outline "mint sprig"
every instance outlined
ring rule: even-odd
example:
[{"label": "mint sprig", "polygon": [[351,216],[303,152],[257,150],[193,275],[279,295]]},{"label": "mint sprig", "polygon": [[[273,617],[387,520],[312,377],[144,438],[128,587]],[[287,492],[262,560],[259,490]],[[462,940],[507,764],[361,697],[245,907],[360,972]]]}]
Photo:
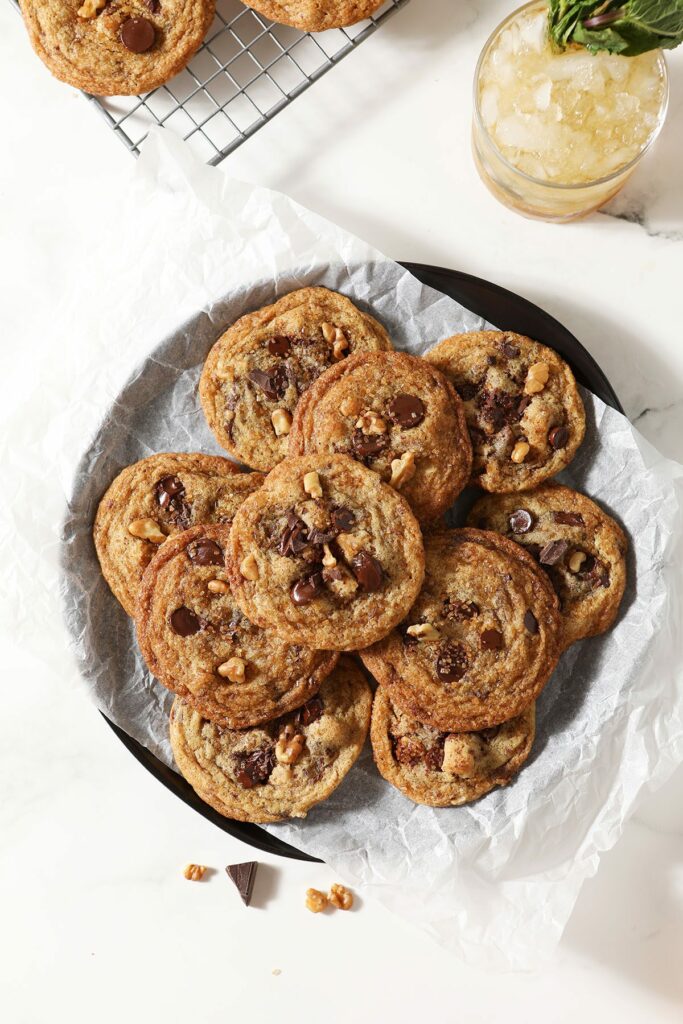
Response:
[{"label": "mint sprig", "polygon": [[549,0],[549,32],[551,40],[560,50],[572,43],[582,45],[592,52],[605,51],[626,56],[635,56],[657,48],[673,49],[683,42],[683,0],[582,0]]}]

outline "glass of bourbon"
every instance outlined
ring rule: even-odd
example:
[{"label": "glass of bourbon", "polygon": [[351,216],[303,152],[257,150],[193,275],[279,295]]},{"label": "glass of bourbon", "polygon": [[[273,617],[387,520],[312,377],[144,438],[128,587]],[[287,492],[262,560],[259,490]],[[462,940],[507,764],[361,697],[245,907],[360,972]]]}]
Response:
[{"label": "glass of bourbon", "polygon": [[514,12],[500,24],[485,44],[476,67],[474,87],[473,152],[479,175],[492,193],[505,205],[529,217],[558,222],[580,218],[600,207],[616,194],[656,139],[665,119],[669,93],[667,67],[660,49],[629,58],[602,52],[594,54],[577,45],[558,53],[549,40],[547,0],[534,0]]}]

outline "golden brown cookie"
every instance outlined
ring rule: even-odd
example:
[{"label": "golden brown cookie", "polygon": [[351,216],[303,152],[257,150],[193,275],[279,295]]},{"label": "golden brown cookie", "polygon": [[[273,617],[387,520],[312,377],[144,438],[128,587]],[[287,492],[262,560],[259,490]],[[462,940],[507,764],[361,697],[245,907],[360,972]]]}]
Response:
[{"label": "golden brown cookie", "polygon": [[400,352],[359,353],[327,369],[305,393],[297,405],[289,438],[289,455],[300,455],[310,452],[344,453],[369,467],[407,499],[417,518],[423,522],[435,519],[448,509],[468,481],[471,473],[472,453],[462,403],[445,376],[422,359]]},{"label": "golden brown cookie", "polygon": [[225,561],[230,525],[197,526],[165,542],[145,570],[140,589],[136,622],[139,645],[150,671],[165,687],[185,698],[203,717],[230,728],[244,728],[278,717],[306,703],[317,691],[338,660],[336,653],[310,650],[297,643],[288,644],[251,623],[237,608],[229,587]]},{"label": "golden brown cookie", "polygon": [[55,77],[94,95],[128,95],[151,91],[178,73],[189,61],[202,42],[213,20],[215,0],[19,0],[32,47]]},{"label": "golden brown cookie", "polygon": [[234,519],[230,536],[229,573],[236,601],[249,619],[283,639],[320,649],[356,650],[384,637],[407,613],[419,591],[425,569],[421,531],[405,499],[372,472],[345,455],[314,454],[285,460],[268,475],[262,489],[245,502]]},{"label": "golden brown cookie", "polygon": [[226,458],[198,453],[161,453],[144,459],[124,469],[114,480],[100,502],[94,522],[93,537],[103,574],[114,594],[129,615],[134,616],[139,585],[143,572],[164,539],[199,523],[230,522],[240,503],[262,484],[263,475],[242,473],[235,464]]},{"label": "golden brown cookie", "polygon": [[321,287],[300,289],[285,296],[274,304],[242,317],[219,338],[208,355],[200,381],[200,400],[209,425],[221,446],[246,464],[260,470],[269,470],[286,456],[293,413],[299,398],[325,369],[355,353],[392,349],[386,330],[369,315],[362,312],[346,297]]},{"label": "golden brown cookie", "polygon": [[498,786],[506,785],[524,764],[532,747],[535,731],[535,703],[531,705],[518,716],[503,724],[476,732],[445,733],[419,722],[394,706],[383,688],[379,686],[374,697],[371,722],[371,739],[375,761],[382,776],[414,802],[436,807],[457,806],[476,800]]},{"label": "golden brown cookie", "polygon": [[311,32],[319,32],[334,28],[352,25],[371,16],[386,0],[248,0],[248,6],[273,21]]},{"label": "golden brown cookie", "polygon": [[626,582],[625,555],[629,543],[621,527],[597,505],[583,494],[562,486],[549,483],[532,491],[518,494],[484,496],[471,510],[468,522],[477,528],[496,531],[521,545],[534,556],[549,576],[559,596],[562,615],[562,641],[564,649],[580,639],[606,632],[616,619]]},{"label": "golden brown cookie", "polygon": [[427,353],[426,359],[448,376],[464,403],[474,454],[472,483],[492,492],[510,492],[532,488],[564,469],[572,460],[584,436],[585,422],[583,405],[570,367],[551,349],[523,336],[509,332],[483,331],[457,335],[440,342]]},{"label": "golden brown cookie", "polygon": [[310,808],[328,797],[341,783],[361,752],[369,727],[372,695],[362,670],[349,659],[343,657],[333,672],[324,682],[319,693],[298,711],[285,717],[248,730],[234,731],[222,729],[177,697],[173,705],[170,724],[171,747],[179,770],[201,798],[225,817],[252,822],[273,822],[288,818],[305,817]]},{"label": "golden brown cookie", "polygon": [[495,533],[468,529],[428,533],[425,537],[426,570],[423,587],[413,607],[398,629],[360,654],[365,664],[395,704],[409,716],[443,731],[464,732],[493,727],[518,715],[538,697],[558,661],[560,619],[556,595],[532,557],[520,547]]}]

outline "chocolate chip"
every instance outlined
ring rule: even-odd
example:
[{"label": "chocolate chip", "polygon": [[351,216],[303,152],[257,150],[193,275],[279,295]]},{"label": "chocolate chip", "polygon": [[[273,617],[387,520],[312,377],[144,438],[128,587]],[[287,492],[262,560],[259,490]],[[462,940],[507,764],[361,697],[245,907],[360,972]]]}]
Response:
[{"label": "chocolate chip", "polygon": [[132,17],[123,22],[120,29],[120,40],[129,51],[136,53],[142,53],[147,51],[154,45],[156,37],[156,31],[154,26],[148,19],[139,17]]},{"label": "chocolate chip", "polygon": [[285,557],[294,557],[301,553],[309,543],[308,528],[303,520],[301,520],[292,510],[287,517],[287,524],[280,538],[278,546],[279,554]]},{"label": "chocolate chip", "polygon": [[155,485],[155,494],[157,502],[162,508],[167,508],[171,504],[173,499],[184,495],[185,491],[184,483],[175,475],[169,475],[160,479]]},{"label": "chocolate chip", "polygon": [[551,428],[548,435],[548,441],[552,449],[557,450],[566,447],[569,437],[569,432],[567,427],[561,426]]},{"label": "chocolate chip", "polygon": [[403,429],[410,429],[420,424],[424,419],[426,412],[426,407],[423,401],[417,396],[405,393],[401,393],[389,402],[387,406],[387,413],[391,420]]},{"label": "chocolate chip", "polygon": [[530,634],[534,635],[538,633],[538,622],[535,616],[531,610],[526,610],[524,617],[524,623],[525,627]]},{"label": "chocolate chip", "polygon": [[353,457],[360,461],[365,461],[371,459],[385,449],[389,443],[389,437],[385,434],[364,434],[361,429],[356,429],[352,435],[350,443],[351,453]]},{"label": "chocolate chip", "polygon": [[569,547],[569,543],[565,540],[558,540],[550,542],[543,547],[538,557],[541,564],[548,565],[555,565],[562,559]]},{"label": "chocolate chip", "polygon": [[289,337],[285,336],[274,336],[268,340],[267,347],[270,354],[282,356],[288,354],[291,348],[291,341]]},{"label": "chocolate chip", "polygon": [[338,506],[332,509],[331,514],[332,523],[335,529],[339,532],[348,532],[354,526],[355,520],[355,515],[351,510],[343,506]]},{"label": "chocolate chip", "polygon": [[255,785],[261,785],[267,782],[275,766],[275,755],[272,747],[262,747],[248,754],[237,755],[237,780],[246,788],[251,788]]},{"label": "chocolate chip", "polygon": [[234,883],[244,904],[249,907],[251,900],[256,872],[258,867],[257,862],[253,861],[227,866],[225,870],[228,876]]},{"label": "chocolate chip", "polygon": [[413,736],[402,736],[400,737],[392,737],[392,743],[394,758],[399,763],[411,767],[415,766],[424,760],[427,752],[423,744]]},{"label": "chocolate chip", "polygon": [[157,14],[161,9],[161,5],[160,0],[147,0],[147,5],[151,12]]},{"label": "chocolate chip", "polygon": [[588,555],[580,567],[578,574],[580,576],[585,576],[591,574],[595,569],[597,562],[596,558],[592,555]]},{"label": "chocolate chip", "polygon": [[499,650],[503,648],[504,644],[504,639],[502,634],[496,629],[489,629],[482,632],[480,639],[482,650]]},{"label": "chocolate chip", "polygon": [[264,371],[256,369],[251,371],[247,374],[247,378],[259,388],[265,395],[269,399],[274,401],[279,399],[283,396],[288,384],[288,375],[286,370],[283,366],[279,366],[268,371]]},{"label": "chocolate chip", "polygon": [[479,383],[465,381],[460,383],[455,383],[455,390],[463,401],[470,401],[476,396],[480,387]]},{"label": "chocolate chip", "polygon": [[215,541],[208,539],[202,539],[188,545],[187,552],[188,557],[192,563],[200,566],[219,565],[224,565],[224,554],[222,549]]},{"label": "chocolate chip", "polygon": [[520,401],[517,408],[517,416],[520,420],[531,401],[531,396],[524,395]]},{"label": "chocolate chip", "polygon": [[446,618],[455,621],[463,621],[471,619],[479,613],[479,608],[474,602],[464,602],[456,599],[446,598],[444,602],[443,613]]},{"label": "chocolate chip", "polygon": [[586,525],[581,514],[561,511],[555,511],[553,514],[553,520],[557,523],[566,525],[579,526]]},{"label": "chocolate chip", "polygon": [[293,603],[298,606],[308,605],[324,590],[324,584],[321,570],[316,570],[295,582],[290,591],[290,596]]},{"label": "chocolate chip", "polygon": [[377,590],[381,587],[384,576],[383,570],[381,564],[369,552],[362,550],[351,560],[351,569],[357,581],[364,592],[373,592]]},{"label": "chocolate chip", "polygon": [[321,546],[330,543],[337,535],[337,530],[330,530],[324,531],[317,528],[311,528],[309,532],[309,543],[316,546]]},{"label": "chocolate chip", "polygon": [[442,771],[444,752],[443,744],[432,747],[426,751],[424,761],[427,768],[433,771]]},{"label": "chocolate chip", "polygon": [[468,666],[468,659],[466,651],[461,644],[446,642],[441,647],[436,663],[436,670],[438,678],[445,682],[460,680],[466,673]]},{"label": "chocolate chip", "polygon": [[482,417],[491,424],[496,433],[505,426],[514,423],[518,418],[518,407],[520,398],[518,394],[497,389],[493,391],[484,391],[480,396],[479,403]]},{"label": "chocolate chip", "polygon": [[508,520],[510,529],[514,534],[523,534],[528,532],[533,527],[533,518],[531,514],[528,510],[520,508],[511,513]]},{"label": "chocolate chip", "polygon": [[191,610],[185,606],[181,606],[172,613],[170,617],[170,623],[171,627],[176,634],[182,637],[187,637],[195,634],[201,630],[201,623],[197,615]]},{"label": "chocolate chip", "polygon": [[490,366],[495,366],[497,361],[495,356],[491,355],[488,355],[486,359],[487,365]]},{"label": "chocolate chip", "polygon": [[502,352],[509,358],[514,358],[518,357],[520,353],[520,349],[518,347],[507,341],[504,341],[501,346]]},{"label": "chocolate chip", "polygon": [[322,715],[324,708],[322,698],[316,696],[312,698],[297,711],[294,718],[296,725],[307,726],[318,720]]}]

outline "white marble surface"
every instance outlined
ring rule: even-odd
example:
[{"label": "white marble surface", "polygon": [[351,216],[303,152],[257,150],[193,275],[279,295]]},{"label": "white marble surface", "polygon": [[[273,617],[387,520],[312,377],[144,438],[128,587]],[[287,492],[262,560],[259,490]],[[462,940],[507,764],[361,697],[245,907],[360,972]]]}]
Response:
[{"label": "white marble surface", "polygon": [[[183,1021],[346,1019],[408,1021],[420,1016],[471,1021],[595,1021],[609,1014],[625,1022],[680,1022],[683,1003],[683,770],[646,801],[584,890],[554,963],[542,972],[492,977],[463,966],[410,927],[370,904],[347,916],[315,919],[301,907],[304,888],[333,881],[328,870],[264,857],[254,910],[245,911],[221,874],[224,864],[249,858],[251,852],[186,808],[137,765],[77,691],[64,688],[35,655],[3,636],[5,698],[0,727],[0,869],[2,1017],[11,1024],[51,1021]],[[672,100],[669,121],[653,154],[609,210],[564,228],[523,220],[496,204],[478,181],[469,155],[470,79],[477,52],[490,30],[511,6],[506,0],[412,0],[405,10],[226,162],[230,174],[277,188],[362,236],[393,257],[457,267],[510,287],[547,308],[577,334],[606,370],[629,415],[664,453],[683,461],[683,346],[680,327],[683,268],[683,51],[671,55]],[[2,415],[22,406],[41,351],[59,343],[59,303],[78,283],[79,261],[60,259],[66,241],[78,243],[85,263],[102,204],[127,204],[128,154],[77,93],[53,81],[31,55],[18,16],[6,2],[0,8],[0,93],[3,97],[0,157],[0,280],[2,284]],[[219,869],[202,887],[185,883],[179,872],[189,858]],[[0,599],[14,606],[32,598],[8,580]],[[4,501],[29,506],[42,496],[18,491]],[[45,487],[51,488],[49,440],[45,440]]]}]

